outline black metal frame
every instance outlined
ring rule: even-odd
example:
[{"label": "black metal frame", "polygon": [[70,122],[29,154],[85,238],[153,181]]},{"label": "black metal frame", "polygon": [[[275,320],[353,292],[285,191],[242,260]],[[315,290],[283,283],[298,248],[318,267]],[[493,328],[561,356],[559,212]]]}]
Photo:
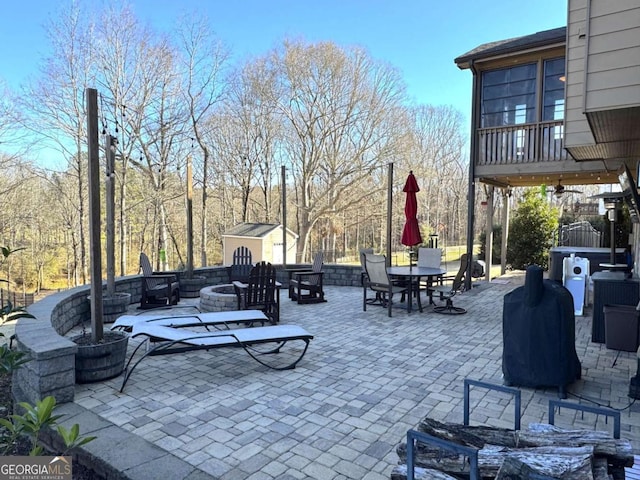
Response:
[{"label": "black metal frame", "polygon": [[480,480],[480,474],[478,466],[478,449],[461,445],[414,430],[407,431],[407,480],[414,480],[415,458],[415,450],[417,442],[433,445],[447,451],[465,456],[469,458],[470,469],[469,474],[469,480]]},{"label": "black metal frame", "polygon": [[548,407],[549,425],[555,425],[555,411],[557,407],[559,413],[560,408],[565,408],[580,411],[584,414],[586,412],[605,416],[605,423],[607,423],[607,418],[612,417],[614,422],[613,435],[614,439],[620,439],[621,427],[621,416],[620,411],[605,407],[598,407],[572,403],[560,400],[556,400],[550,399]]},{"label": "black metal frame", "polygon": [[[297,364],[304,356],[313,337],[312,335],[279,336],[275,335],[271,338],[243,342],[235,336],[236,331],[232,330],[209,332],[195,332],[186,330],[174,329],[186,333],[180,339],[174,340],[153,336],[153,332],[141,332],[137,334],[147,335],[147,339],[139,343],[132,353],[125,367],[125,375],[119,392],[122,392],[133,371],[146,357],[151,356],[163,355],[200,350],[207,350],[230,347],[241,348],[253,359],[262,365],[274,370],[285,370],[294,369]],[[302,341],[306,344],[297,357],[290,363],[281,367],[271,365],[261,360],[257,355],[273,354],[278,353],[290,341]],[[228,342],[212,345],[197,343],[207,337],[228,338]],[[158,343],[144,352],[142,356],[129,368],[134,357],[143,345],[147,345],[152,342]],[[266,343],[276,343],[277,345],[267,351],[256,351],[252,346]],[[275,332],[284,327],[280,326],[263,327],[270,329]]]},{"label": "black metal frame", "polygon": [[514,430],[520,430],[521,426],[521,391],[516,388],[468,379],[464,379],[464,383],[463,406],[464,410],[463,417],[463,425],[469,425],[469,420],[470,386],[478,387],[510,394],[514,397],[515,401],[514,414]]}]

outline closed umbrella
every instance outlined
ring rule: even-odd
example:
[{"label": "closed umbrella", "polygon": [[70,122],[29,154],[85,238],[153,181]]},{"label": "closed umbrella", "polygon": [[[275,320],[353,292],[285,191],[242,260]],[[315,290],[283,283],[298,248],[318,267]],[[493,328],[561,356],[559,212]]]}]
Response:
[{"label": "closed umbrella", "polygon": [[420,190],[415,177],[412,171],[410,171],[403,190],[406,194],[405,213],[406,219],[401,239],[402,244],[409,247],[413,247],[422,243],[422,239],[417,219],[417,202],[416,193]]}]

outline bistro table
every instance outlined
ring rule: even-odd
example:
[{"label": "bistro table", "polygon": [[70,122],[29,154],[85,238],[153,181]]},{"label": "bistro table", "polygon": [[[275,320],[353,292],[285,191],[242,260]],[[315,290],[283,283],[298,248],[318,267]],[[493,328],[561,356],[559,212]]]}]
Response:
[{"label": "bistro table", "polygon": [[408,297],[407,308],[408,313],[410,313],[412,309],[412,299],[414,284],[417,286],[419,296],[419,283],[421,278],[426,277],[428,278],[428,284],[430,285],[434,278],[440,277],[446,274],[446,270],[441,268],[422,267],[414,266],[397,266],[393,267],[388,267],[387,270],[388,275],[395,277],[400,277],[408,280],[407,293]]}]

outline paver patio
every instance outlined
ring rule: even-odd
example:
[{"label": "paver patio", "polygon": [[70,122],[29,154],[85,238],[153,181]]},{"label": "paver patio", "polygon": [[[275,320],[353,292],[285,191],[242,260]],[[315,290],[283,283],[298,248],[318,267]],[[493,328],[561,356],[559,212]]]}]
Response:
[{"label": "paver patio", "polygon": [[[362,289],[349,287],[326,287],[327,303],[303,306],[284,298],[281,313],[281,324],[299,324],[315,336],[307,353],[295,370],[274,371],[257,364],[241,349],[202,351],[146,359],[135,371],[122,394],[118,392],[122,377],[98,384],[77,385],[75,403],[188,462],[204,474],[198,478],[239,479],[347,479],[388,480],[393,466],[398,462],[395,447],[425,415],[441,421],[462,422],[463,380],[467,378],[501,384],[502,326],[502,295],[521,284],[523,273],[503,277],[508,284],[486,283],[454,298],[454,303],[469,310],[462,316],[439,315],[426,308],[424,314],[395,308],[393,318],[387,318],[386,309],[373,306],[362,312]],[[576,348],[582,364],[582,379],[569,386],[569,401],[589,398],[607,406],[622,409],[622,436],[631,440],[636,454],[640,449],[640,405],[633,404],[627,394],[630,377],[636,374],[636,354],[622,352],[615,366],[611,366],[617,352],[590,342],[591,317],[576,317]],[[507,395],[471,388],[471,424],[513,427],[513,404]],[[547,400],[557,398],[557,389],[522,389],[523,424],[547,421]],[[563,410],[556,418],[556,425],[612,431],[611,423],[605,424],[602,417]]]}]

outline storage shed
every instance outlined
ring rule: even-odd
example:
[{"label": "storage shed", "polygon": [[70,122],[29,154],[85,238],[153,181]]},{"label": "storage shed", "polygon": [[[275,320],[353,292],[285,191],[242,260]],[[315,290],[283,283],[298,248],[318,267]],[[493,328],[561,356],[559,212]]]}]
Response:
[{"label": "storage shed", "polygon": [[[266,261],[276,265],[283,263],[283,226],[279,224],[253,223],[241,223],[231,228],[222,235],[223,251],[223,265],[229,265],[233,264],[233,253],[239,246],[245,246],[251,251],[253,264],[260,261]],[[286,228],[286,242],[287,254],[286,263],[295,263],[297,247],[298,235]]]}]

